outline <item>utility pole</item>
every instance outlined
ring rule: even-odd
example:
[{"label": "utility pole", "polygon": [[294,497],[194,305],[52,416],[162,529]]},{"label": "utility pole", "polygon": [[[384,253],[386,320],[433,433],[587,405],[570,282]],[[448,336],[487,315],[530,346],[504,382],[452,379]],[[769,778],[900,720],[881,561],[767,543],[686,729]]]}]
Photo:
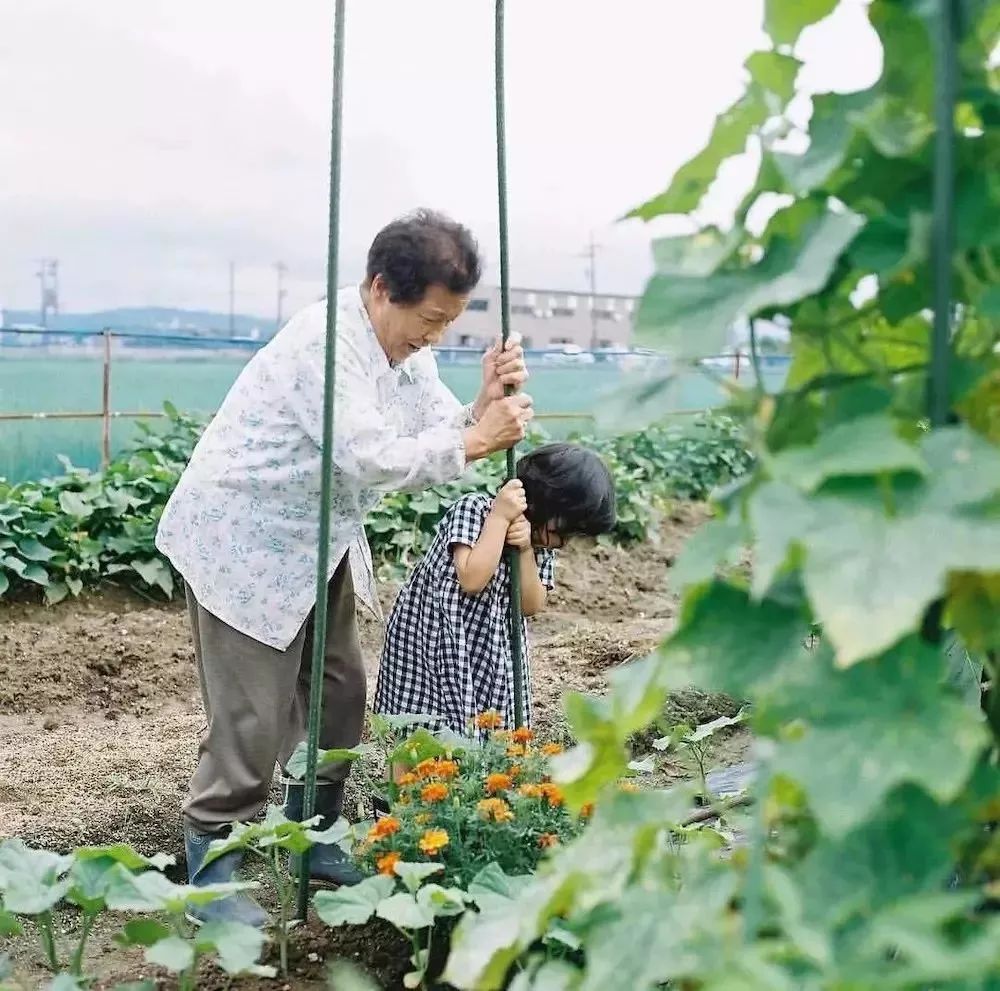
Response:
[{"label": "utility pole", "polygon": [[235,263],[230,260],[229,267],[229,333],[230,337],[235,337]]},{"label": "utility pole", "polygon": [[59,264],[58,259],[50,259],[46,258],[40,260],[39,269],[36,275],[40,283],[40,321],[42,326],[47,328],[49,314],[58,315],[59,311],[59,293],[58,272]]},{"label": "utility pole", "polygon": [[286,291],[284,288],[284,277],[287,273],[288,269],[284,262],[279,261],[274,265],[277,276],[277,295],[276,322],[275,331],[280,330],[283,318],[283,303],[286,296]]},{"label": "utility pole", "polygon": [[596,306],[597,285],[596,266],[596,255],[601,246],[595,243],[593,232],[591,232],[587,249],[579,256],[588,259],[588,266],[587,270],[589,279],[590,291],[591,337],[590,347],[592,351],[597,349],[599,341]]}]

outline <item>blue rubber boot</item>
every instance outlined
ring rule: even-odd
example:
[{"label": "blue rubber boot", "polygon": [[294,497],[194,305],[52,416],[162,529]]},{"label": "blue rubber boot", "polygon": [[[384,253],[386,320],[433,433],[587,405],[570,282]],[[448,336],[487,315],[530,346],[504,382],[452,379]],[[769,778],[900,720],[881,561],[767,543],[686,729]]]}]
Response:
[{"label": "blue rubber boot", "polygon": [[[349,886],[361,882],[365,877],[340,846],[333,844],[317,844],[311,849],[309,857],[309,871],[311,879],[320,883],[338,886]],[[319,831],[329,829],[340,817],[343,808],[344,782],[320,782],[317,787],[316,814],[323,818],[314,828]],[[303,818],[304,784],[286,780],[284,814],[291,821],[301,822]],[[293,855],[290,859],[291,872],[297,876],[301,866],[301,857]]]},{"label": "blue rubber boot", "polygon": [[[234,881],[234,875],[241,865],[244,856],[238,851],[233,851],[205,865],[204,860],[211,842],[222,837],[217,833],[203,833],[193,828],[188,822],[184,823],[184,838],[188,869],[189,883],[196,887],[219,883],[228,883]],[[210,922],[237,922],[263,929],[271,922],[270,917],[258,902],[248,892],[240,892],[226,898],[189,908],[187,914],[190,920],[198,925]]]}]

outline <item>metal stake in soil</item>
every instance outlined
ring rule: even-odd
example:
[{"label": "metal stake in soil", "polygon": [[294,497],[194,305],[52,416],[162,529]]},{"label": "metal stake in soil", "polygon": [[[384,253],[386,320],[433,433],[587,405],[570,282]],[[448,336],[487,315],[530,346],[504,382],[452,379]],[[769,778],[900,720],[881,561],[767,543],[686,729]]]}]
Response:
[{"label": "metal stake in soil", "polygon": [[[333,46],[333,71],[326,318],[326,334],[324,376],[324,416],[321,467],[321,493],[319,511],[319,544],[317,552],[316,594],[308,722],[307,759],[304,783],[303,820],[312,818],[316,805],[316,782],[322,702],[328,608],[330,520],[334,429],[334,394],[336,359],[336,336],[340,184],[341,178],[341,123],[342,117],[345,9],[344,0],[336,0]],[[306,920],[308,909],[310,851],[306,850],[301,861],[298,892],[298,918]]]},{"label": "metal stake in soil", "polygon": [[[506,347],[510,334],[510,323],[507,184],[504,83],[504,0],[495,0],[495,91],[500,273],[501,335],[502,347]],[[515,548],[507,547],[506,552],[510,581],[509,615],[510,641],[514,688],[514,709],[516,726],[523,726],[525,715],[524,659],[522,634],[523,628],[519,555]],[[515,445],[511,446],[506,455],[506,472],[508,481],[516,476]]]}]

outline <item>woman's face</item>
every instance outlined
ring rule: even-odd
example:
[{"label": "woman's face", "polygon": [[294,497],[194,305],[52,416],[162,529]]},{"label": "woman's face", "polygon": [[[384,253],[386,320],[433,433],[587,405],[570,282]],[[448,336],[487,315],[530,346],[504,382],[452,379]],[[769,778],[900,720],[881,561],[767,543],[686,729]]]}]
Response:
[{"label": "woman's face", "polygon": [[391,364],[398,365],[422,348],[439,345],[448,327],[464,312],[470,297],[454,293],[440,285],[429,286],[422,300],[412,304],[399,304],[391,302],[388,289],[379,275],[373,279],[368,296],[368,311],[379,341]]},{"label": "woman's face", "polygon": [[561,536],[552,523],[547,523],[542,527],[535,529],[533,533],[533,542],[536,547],[548,549],[559,549],[565,546],[569,538]]}]

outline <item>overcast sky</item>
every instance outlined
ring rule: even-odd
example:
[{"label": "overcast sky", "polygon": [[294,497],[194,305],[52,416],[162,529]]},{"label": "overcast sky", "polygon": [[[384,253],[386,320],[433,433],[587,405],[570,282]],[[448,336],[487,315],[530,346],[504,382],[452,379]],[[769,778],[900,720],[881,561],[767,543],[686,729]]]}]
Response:
[{"label": "overcast sky", "polygon": [[[268,315],[274,312],[275,261],[289,265],[287,312],[323,293],[333,0],[0,0],[0,306],[37,307],[37,258],[59,257],[64,311],[147,304],[227,309],[229,259],[237,265],[237,310]],[[665,186],[673,170],[701,147],[715,115],[741,93],[744,58],[763,43],[760,0],[508,0],[507,90],[512,279],[517,284],[570,289],[585,285],[585,262],[578,256],[593,229],[600,244],[598,286],[605,291],[638,292],[648,273],[649,226],[614,218]],[[359,276],[368,242],[381,224],[416,205],[441,208],[475,229],[496,281],[495,160],[492,79],[493,0],[348,0],[341,259],[342,281]],[[864,18],[863,0],[844,0],[836,15],[802,37],[805,89],[858,88],[878,75],[878,45]],[[737,166],[720,180],[709,210],[724,215],[748,173]]]}]

